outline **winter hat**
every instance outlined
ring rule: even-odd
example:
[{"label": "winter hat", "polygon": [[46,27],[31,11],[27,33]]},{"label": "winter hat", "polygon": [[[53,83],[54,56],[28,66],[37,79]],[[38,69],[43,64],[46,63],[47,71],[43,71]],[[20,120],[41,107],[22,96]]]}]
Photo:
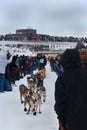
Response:
[{"label": "winter hat", "polygon": [[64,68],[65,69],[73,68],[80,67],[81,67],[81,63],[80,56],[78,50],[74,49],[66,49],[65,51],[61,56],[60,61],[59,59],[60,66],[61,64]]}]

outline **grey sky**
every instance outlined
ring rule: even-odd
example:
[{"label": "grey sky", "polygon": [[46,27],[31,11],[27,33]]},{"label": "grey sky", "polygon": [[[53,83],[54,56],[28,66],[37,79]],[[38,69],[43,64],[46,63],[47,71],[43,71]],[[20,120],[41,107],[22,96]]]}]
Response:
[{"label": "grey sky", "polygon": [[0,0],[0,34],[13,33],[15,33],[16,29],[30,28],[37,29],[37,33],[47,34],[51,35],[64,36],[76,36],[80,37],[81,36],[86,37],[87,35],[87,4],[86,0]]}]

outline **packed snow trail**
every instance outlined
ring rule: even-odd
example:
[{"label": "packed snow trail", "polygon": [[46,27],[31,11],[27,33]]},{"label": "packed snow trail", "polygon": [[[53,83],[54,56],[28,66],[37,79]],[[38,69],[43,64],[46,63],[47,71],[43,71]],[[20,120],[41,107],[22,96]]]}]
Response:
[{"label": "packed snow trail", "polygon": [[41,109],[42,113],[40,115],[39,113],[35,116],[31,113],[28,115],[27,116],[25,111],[24,113],[24,109],[23,104],[20,103],[19,92],[19,86],[20,84],[24,84],[27,85],[27,83],[26,76],[18,81],[16,81],[17,86],[13,86],[13,91],[9,92],[0,93],[0,130],[57,130],[58,128],[57,118],[54,109],[54,91],[55,83],[57,76],[55,72],[51,72],[50,66],[49,63],[46,66],[46,78],[44,80],[44,86],[46,87],[47,93],[46,102],[41,105]]}]

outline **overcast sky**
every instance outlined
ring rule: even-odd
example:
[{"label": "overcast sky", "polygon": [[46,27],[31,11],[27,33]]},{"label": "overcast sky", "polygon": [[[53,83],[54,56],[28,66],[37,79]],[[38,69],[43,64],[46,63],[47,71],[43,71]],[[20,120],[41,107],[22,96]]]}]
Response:
[{"label": "overcast sky", "polygon": [[87,37],[87,0],[0,0],[0,34],[13,33],[15,33],[17,29],[32,28],[37,30],[37,33],[53,35],[60,36],[74,36],[83,37]]}]

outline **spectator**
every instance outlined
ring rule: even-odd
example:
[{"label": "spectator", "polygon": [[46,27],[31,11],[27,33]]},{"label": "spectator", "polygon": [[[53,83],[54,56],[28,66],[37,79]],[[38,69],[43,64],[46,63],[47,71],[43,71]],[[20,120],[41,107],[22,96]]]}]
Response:
[{"label": "spectator", "polygon": [[60,60],[60,64],[62,69],[62,73],[60,77],[57,78],[55,85],[55,106],[54,106],[56,113],[58,117],[59,125],[59,130],[86,130],[87,128],[87,69],[85,68],[81,68],[80,56],[79,55],[78,51],[75,49],[67,49],[62,55]]},{"label": "spectator", "polygon": [[17,61],[17,56],[13,56],[12,60],[10,64],[10,81],[13,85],[17,85],[15,84],[16,78],[17,68],[16,59]]},{"label": "spectator", "polygon": [[62,72],[61,71],[61,67],[58,63],[57,72],[58,78],[60,76]]},{"label": "spectator", "polygon": [[27,68],[28,74],[33,74],[33,66],[32,62],[31,57],[28,59],[28,63]]},{"label": "spectator", "polygon": [[12,91],[12,87],[10,81],[10,66],[9,68],[10,63],[9,62],[6,66],[5,71],[5,75],[4,88],[5,91]]},{"label": "spectator", "polygon": [[55,60],[52,56],[50,59],[50,61],[51,71],[54,71],[54,66]]},{"label": "spectator", "polygon": [[[0,53],[0,92],[2,92],[6,91],[5,87],[6,89],[5,78],[5,70],[8,63],[11,62],[11,59],[9,56],[10,59],[7,59],[7,54],[6,53],[2,53],[1,55]],[[5,85],[5,86],[4,87],[4,85]]]}]

